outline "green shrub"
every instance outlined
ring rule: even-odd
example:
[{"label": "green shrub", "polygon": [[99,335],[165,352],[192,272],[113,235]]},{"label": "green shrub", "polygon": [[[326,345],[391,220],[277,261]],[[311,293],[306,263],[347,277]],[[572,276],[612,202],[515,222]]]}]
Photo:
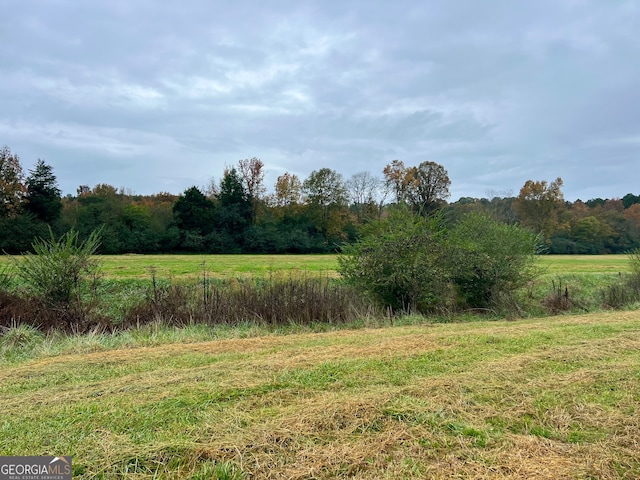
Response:
[{"label": "green shrub", "polygon": [[18,277],[23,281],[29,291],[38,296],[52,307],[67,307],[74,301],[80,301],[82,284],[89,278],[95,279],[99,270],[99,262],[93,257],[100,244],[100,238],[99,231],[94,231],[86,241],[78,242],[78,232],[71,230],[56,241],[52,232],[49,240],[39,239],[32,244],[33,252],[28,252],[18,259],[14,259],[14,263]]},{"label": "green shrub", "polygon": [[536,266],[537,254],[541,243],[539,237],[520,226],[502,223],[485,214],[471,213],[463,217],[450,233],[450,246],[447,257],[452,280],[459,295],[461,306],[469,308],[490,308],[494,306],[499,295],[509,295],[535,278],[539,272]]},{"label": "green shrub", "polygon": [[501,223],[486,215],[468,214],[452,230],[445,230],[439,216],[424,218],[405,209],[396,209],[388,219],[372,223],[359,241],[353,245],[345,247],[339,259],[339,271],[347,281],[369,295],[381,305],[394,311],[415,311],[425,313],[440,310],[448,311],[453,307],[486,309],[498,304],[513,304],[504,300],[514,291],[523,286],[537,275],[535,256],[539,242],[537,236],[522,228]]},{"label": "green shrub", "polygon": [[360,290],[370,295],[378,304],[393,311],[414,311],[425,313],[447,304],[448,294],[448,282],[444,259],[446,252],[445,232],[439,217],[425,217],[411,213],[408,209],[398,208],[386,219],[371,223],[361,239],[352,245],[345,246],[338,260],[339,264],[338,270],[346,280]]}]

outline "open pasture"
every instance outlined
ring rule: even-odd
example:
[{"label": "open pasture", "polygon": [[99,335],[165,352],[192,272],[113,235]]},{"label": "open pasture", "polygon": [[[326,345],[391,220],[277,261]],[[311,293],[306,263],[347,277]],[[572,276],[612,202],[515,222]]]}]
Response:
[{"label": "open pasture", "polygon": [[305,479],[309,478],[408,479],[440,478],[515,479],[640,479],[640,317],[638,312],[611,312],[524,320],[420,325],[184,343],[153,343],[148,346],[111,349],[96,335],[66,353],[46,354],[46,348],[27,359],[5,363],[0,370],[1,442],[3,455],[73,455],[74,478],[129,479]]},{"label": "open pasture", "polygon": [[[153,272],[159,278],[186,278],[201,277],[205,274],[213,278],[222,278],[267,275],[277,273],[312,274],[322,274],[337,277],[338,256],[329,254],[303,255],[286,254],[270,255],[237,254],[217,255],[149,255],[127,254],[125,255],[102,255],[98,256],[102,264],[102,274],[108,279],[133,279],[150,278]],[[539,262],[545,273],[556,274],[604,273],[628,272],[629,268],[628,257],[624,255],[542,255]],[[7,262],[7,256],[0,256],[0,266]]]},{"label": "open pasture", "polygon": [[629,260],[627,255],[545,255],[540,257],[540,263],[547,273],[560,274],[604,273],[616,273],[629,271]]},{"label": "open pasture", "polygon": [[[253,255],[247,254],[225,255],[103,255],[98,257],[102,263],[102,274],[107,279],[135,279],[150,278],[153,271],[158,278],[188,278],[201,277],[205,274],[211,278],[221,278],[255,276],[284,273],[338,276],[337,270],[338,264],[337,255]],[[588,274],[592,273],[613,274],[628,271],[629,267],[627,255],[546,255],[540,257],[540,263],[545,273],[557,275],[568,274]],[[0,266],[7,261],[7,257],[0,257]]]},{"label": "open pasture", "polygon": [[[338,264],[337,255],[260,255],[239,254],[235,255],[123,255],[101,256],[103,263],[103,273],[108,278],[148,278],[154,269],[158,277],[173,277],[178,278],[203,276],[206,271],[207,276],[214,278],[221,278],[268,275],[278,273],[284,273],[338,276],[337,270]],[[557,274],[608,273],[628,272],[628,259],[626,255],[547,255],[540,257],[540,264],[546,273]]]}]

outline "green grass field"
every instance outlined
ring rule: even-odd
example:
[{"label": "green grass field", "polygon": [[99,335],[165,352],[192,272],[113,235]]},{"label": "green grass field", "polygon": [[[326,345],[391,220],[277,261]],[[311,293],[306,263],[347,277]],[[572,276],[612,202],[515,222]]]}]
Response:
[{"label": "green grass field", "polygon": [[[109,255],[99,256],[102,262],[102,270],[104,277],[112,279],[132,279],[149,278],[153,269],[159,278],[178,278],[202,276],[205,271],[210,277],[227,277],[265,275],[284,272],[337,275],[337,255],[241,255]],[[628,257],[624,255],[547,255],[540,257],[540,263],[547,273],[554,274],[599,273],[615,273],[628,271]],[[0,257],[0,264],[7,261],[7,257]]]},{"label": "green grass field", "polygon": [[52,340],[30,339],[43,344],[24,359],[5,362],[0,370],[0,449],[3,455],[73,455],[74,479],[213,479],[350,478],[367,479],[482,478],[523,479],[640,479],[640,312],[613,312],[539,319],[448,324],[421,324],[309,334],[276,335],[198,342],[149,328],[125,348],[108,347],[108,338],[88,337],[67,343],[67,351],[52,350]]},{"label": "green grass field", "polygon": [[[337,276],[338,261],[336,255],[158,255],[117,255],[113,256],[103,256],[103,272],[107,277],[118,278],[137,278],[150,276],[150,268],[154,267],[159,276],[189,277],[202,276],[204,271],[214,277],[247,276],[263,275],[278,272],[308,273],[315,274],[319,273]],[[628,270],[628,258],[624,255],[603,255],[599,256],[579,255],[540,256],[541,266],[550,273],[616,273]]]},{"label": "green grass field", "polygon": [[540,264],[550,273],[572,274],[581,273],[608,273],[629,272],[629,260],[627,255],[546,255],[540,257]]}]

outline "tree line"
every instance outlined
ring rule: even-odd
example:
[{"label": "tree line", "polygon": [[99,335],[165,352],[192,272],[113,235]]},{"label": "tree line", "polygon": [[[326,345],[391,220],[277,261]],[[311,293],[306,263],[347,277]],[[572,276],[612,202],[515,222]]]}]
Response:
[{"label": "tree line", "polygon": [[347,179],[335,170],[323,168],[313,171],[305,180],[289,172],[280,175],[269,193],[264,182],[265,166],[259,158],[244,159],[225,169],[220,180],[211,180],[207,186],[193,186],[178,195],[162,192],[152,195],[139,195],[105,184],[79,186],[75,195],[62,196],[52,166],[41,159],[25,174],[18,156],[5,146],[0,151],[0,250],[9,253],[20,253],[30,250],[35,239],[75,231],[81,239],[86,239],[99,228],[101,232],[101,253],[319,253],[332,252],[347,244],[354,243],[366,225],[389,215],[394,206],[401,205],[426,218],[437,212],[444,222],[455,226],[469,213],[488,215],[500,223],[523,226],[542,236],[549,253],[623,253],[640,246],[640,197],[629,193],[620,198],[564,201],[561,180],[528,180],[516,195],[492,195],[487,198],[464,197],[450,203],[448,172],[442,165],[427,161],[415,166],[407,166],[400,160],[391,161],[379,175],[360,171]]}]

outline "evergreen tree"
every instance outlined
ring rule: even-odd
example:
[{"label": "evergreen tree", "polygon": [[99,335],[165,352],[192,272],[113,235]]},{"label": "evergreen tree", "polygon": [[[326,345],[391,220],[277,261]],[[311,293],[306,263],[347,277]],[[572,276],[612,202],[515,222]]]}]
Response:
[{"label": "evergreen tree", "polygon": [[197,187],[193,186],[185,191],[183,195],[178,198],[173,207],[173,212],[176,225],[180,230],[194,232],[200,235],[208,235],[213,229],[213,217],[215,206],[213,202],[207,198]]},{"label": "evergreen tree", "polygon": [[26,202],[25,209],[29,212],[33,213],[38,219],[46,223],[51,223],[58,219],[62,210],[61,191],[58,187],[56,177],[51,166],[46,164],[43,159],[39,159],[34,169],[29,171],[29,175],[26,180]]},{"label": "evergreen tree", "polygon": [[217,198],[219,202],[220,209],[218,217],[218,224],[233,236],[242,235],[245,229],[251,224],[252,214],[252,204],[251,199],[248,194],[236,169],[234,168],[226,171],[222,180]]}]

